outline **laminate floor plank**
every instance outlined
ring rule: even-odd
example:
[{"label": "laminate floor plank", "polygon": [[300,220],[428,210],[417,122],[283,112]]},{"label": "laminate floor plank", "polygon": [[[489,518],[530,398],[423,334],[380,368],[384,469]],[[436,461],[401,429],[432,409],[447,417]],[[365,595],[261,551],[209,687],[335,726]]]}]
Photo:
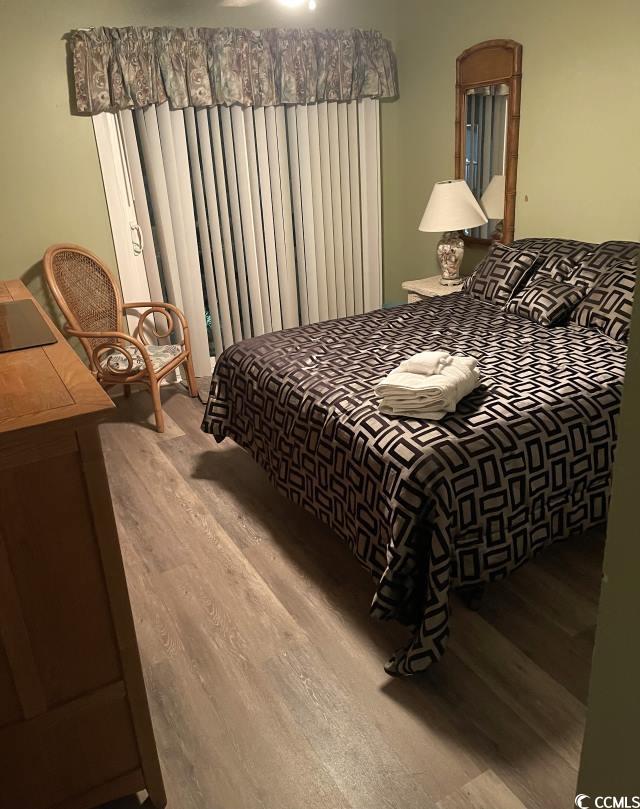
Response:
[{"label": "laminate floor plank", "polygon": [[[521,598],[515,589],[499,587],[488,587],[480,609],[480,615],[538,666],[563,686],[576,698],[586,705],[588,696],[589,679],[593,642],[593,637],[589,630],[570,638],[556,623],[540,613],[535,606]],[[550,647],[554,653],[549,653]]]},{"label": "laminate floor plank", "polygon": [[[387,656],[406,639],[406,630],[397,624],[373,622],[367,613],[375,587],[371,578],[327,527],[277,494],[253,459],[228,440],[219,445],[198,430],[203,408],[179,389],[166,387],[162,394],[170,430],[161,436],[149,428],[145,393],[119,400],[116,419],[101,428],[107,465],[157,740],[171,808],[206,809],[329,807],[342,808],[475,809],[494,786],[499,792],[495,809],[562,809],[573,801],[599,586],[601,548],[596,541],[565,543],[556,568],[548,559],[525,566],[521,589],[515,578],[492,585],[479,615],[454,600],[451,649],[438,665],[412,680],[389,679],[381,668]],[[572,572],[582,577],[575,587]]]},{"label": "laminate floor plank", "polygon": [[[185,565],[152,571],[142,562],[147,544],[156,533],[154,524],[143,520],[135,531],[137,537],[143,536],[142,549],[127,556],[129,580],[142,576],[146,613],[164,603],[162,621],[136,620],[145,663],[151,700],[158,703],[160,748],[163,762],[169,766],[169,782],[178,788],[180,800],[187,806],[231,806],[297,807],[301,805],[351,807],[298,729],[285,702],[275,699],[262,700],[265,690],[262,657],[284,648],[301,634],[287,612],[282,610],[249,566],[243,564],[235,545],[213,524],[194,541],[194,507],[187,484],[178,477],[171,480],[171,467],[156,464],[144,480],[144,502],[149,503],[173,482],[173,510],[162,537],[179,551],[182,542],[189,545],[192,561]],[[108,460],[128,464],[123,453],[110,450]],[[117,511],[121,505],[121,494],[115,484],[113,494]],[[214,767],[206,753],[217,751]],[[127,446],[134,451],[137,443],[127,437]],[[134,605],[139,591],[130,585]],[[274,788],[271,799],[266,789],[268,783]],[[188,802],[183,799],[185,790],[189,791]],[[125,528],[123,541],[131,536]],[[167,645],[169,635],[177,640]],[[233,773],[232,786],[227,773]]]},{"label": "laminate floor plank", "polygon": [[508,705],[560,755],[569,765],[578,770],[586,713],[586,707],[487,622],[479,613],[468,610],[457,610],[451,624],[451,636],[450,647],[467,665],[475,670],[497,696]]},{"label": "laminate floor plank", "polygon": [[[597,606],[600,593],[602,565],[603,561],[605,528],[596,528],[581,536],[574,536],[565,541],[555,543],[536,559],[536,566],[562,582],[569,593],[576,592],[589,602]],[[580,547],[576,554],[576,546]]]},{"label": "laminate floor plank", "polygon": [[[539,614],[554,622],[570,637],[577,635],[595,624],[597,615],[597,603],[568,588],[561,580],[547,573],[545,569],[534,563],[527,564],[515,571],[504,582],[504,587],[514,592],[538,610]],[[579,552],[578,543],[575,543],[576,552]]]},{"label": "laminate floor plank", "polygon": [[140,386],[132,386],[132,394],[129,398],[125,398],[121,385],[109,390],[117,409],[111,415],[109,421],[132,425],[138,430],[143,427],[156,436],[155,440],[160,442],[170,440],[183,434],[183,430],[173,419],[167,406],[173,398],[185,399],[189,403],[190,397],[186,396],[180,385],[173,384],[161,386],[165,418],[165,429],[163,433],[157,433],[155,425],[155,418],[151,396],[147,389]]},{"label": "laminate floor plank", "polygon": [[[198,566],[183,572],[175,569],[161,573],[164,584],[159,588],[168,602],[177,605],[184,621],[178,633],[183,640],[193,634],[188,625],[189,616],[201,614],[197,626],[205,626],[207,621],[213,623],[211,635],[191,644],[194,649],[213,648],[216,654],[206,671],[206,676],[215,680],[223,694],[243,683],[236,668],[247,666],[252,659],[261,660],[262,654],[279,655],[270,662],[271,670],[278,671],[278,661],[282,662],[294,683],[299,683],[300,669],[292,677],[291,662],[301,658],[301,653],[294,655],[287,651],[290,643],[298,643],[301,649],[312,650],[315,645],[306,634],[302,636],[290,613],[279,616],[276,604],[269,609],[269,594],[253,594],[237,572],[240,566],[236,558],[235,565],[217,551],[209,559],[198,559]],[[426,797],[412,779],[403,776],[403,763],[393,751],[375,723],[375,715],[363,710],[354,722],[353,715],[338,728],[336,705],[348,705],[352,701],[321,661],[307,659],[305,681],[316,695],[331,694],[330,703],[334,706],[331,720],[330,749],[335,750],[336,759],[346,766],[346,774],[341,772],[341,778],[359,771],[355,764],[349,768],[349,762],[353,755],[362,764],[363,751],[380,751],[366,768],[371,774],[369,781],[374,792],[368,792],[358,782],[358,792],[350,799],[353,806],[368,806],[371,801],[383,799],[388,806],[425,806]],[[231,661],[234,672],[234,682],[224,684],[224,675]],[[288,625],[281,636],[269,639],[273,629],[281,624]],[[179,483],[175,480],[174,491],[178,502],[185,502]],[[242,696],[248,704],[256,691],[255,684],[250,684],[250,690]],[[304,722],[305,734],[314,726],[322,727],[319,717],[317,722]],[[336,744],[334,739],[349,736],[349,745]],[[411,793],[403,794],[408,783],[412,785]],[[216,660],[224,667],[222,672],[216,668]],[[324,749],[324,761],[328,761],[328,751]],[[371,744],[379,734],[378,744]],[[390,795],[385,800],[385,786]],[[384,674],[377,672],[380,679],[384,680]],[[227,607],[233,610],[233,616],[229,614]],[[275,681],[274,676],[270,682],[272,688]],[[353,777],[346,785],[352,786]],[[302,712],[296,707],[296,716]],[[263,627],[261,619],[267,622]]]},{"label": "laminate floor plank", "polygon": [[[185,599],[184,609],[175,616],[185,647],[185,655],[180,665],[157,664],[152,673],[150,692],[163,700],[168,689],[173,694],[174,710],[170,713],[172,736],[178,734],[191,767],[201,780],[202,806],[241,807],[262,807],[292,809],[305,805],[317,809],[329,806],[350,809],[351,805],[294,721],[287,703],[268,695],[265,661],[252,660],[242,654],[242,641],[234,627],[227,625],[222,629],[217,618],[211,619],[210,604],[194,611],[193,603]],[[177,581],[176,570],[160,575],[169,599],[177,592],[182,598],[191,590],[194,572],[185,568],[183,581]],[[179,806],[184,789],[176,797]],[[154,687],[154,675],[160,678]]]},{"label": "laminate floor plank", "polygon": [[[388,680],[380,664],[393,648],[404,642],[408,633],[400,625],[374,622],[367,616],[375,585],[367,573],[355,566],[353,574],[359,578],[358,587],[345,587],[345,572],[355,564],[350,552],[319,522],[272,491],[265,475],[247,455],[228,441],[210,452],[205,464],[200,457],[195,467],[223,465],[230,477],[223,476],[227,487],[234,474],[242,483],[235,491],[246,493],[247,502],[255,505],[244,514],[253,535],[262,535],[262,540],[245,548],[245,554],[324,655],[326,668],[333,669],[342,682],[351,681],[353,708],[374,716],[390,747],[402,751],[402,758],[424,784],[425,791],[434,798],[464,782],[481,770],[470,755],[461,753],[455,736],[464,734],[463,718],[453,710],[446,715],[434,710],[428,723],[408,716],[407,723],[414,725],[421,743],[417,746],[397,719],[397,709],[380,692],[380,687]],[[188,447],[181,441],[162,448],[186,476],[193,465],[195,445]],[[207,493],[212,482],[205,479],[193,482],[200,492]],[[313,580],[306,571],[315,571]],[[290,575],[293,565],[297,576]]]},{"label": "laminate floor plank", "polygon": [[492,769],[529,809],[564,809],[574,798],[577,773],[519,714],[496,694],[473,668],[467,665],[458,657],[452,648],[439,663],[423,676],[430,686],[428,691],[418,679],[411,688],[402,687],[395,680],[388,683],[385,690],[403,705],[421,715],[425,699],[436,702],[442,711],[448,707],[465,717],[467,733],[459,742],[460,750],[472,749],[483,763],[485,769]]},{"label": "laminate floor plank", "polygon": [[528,809],[500,780],[492,771],[487,771],[463,787],[455,794],[438,803],[438,809],[489,809]]},{"label": "laminate floor plank", "polygon": [[[388,679],[380,666],[385,656],[405,639],[407,631],[398,625],[374,622],[367,615],[375,586],[367,573],[356,565],[352,573],[359,579],[357,587],[345,586],[345,574],[355,563],[349,552],[324,526],[271,490],[264,474],[246,454],[229,444],[225,452],[221,447],[209,463],[213,463],[223,456],[237,456],[234,466],[242,472],[243,490],[262,489],[264,502],[259,513],[263,524],[253,514],[251,529],[256,535],[262,533],[263,540],[244,549],[245,556],[278,596],[298,624],[303,627],[324,659],[322,671],[333,671],[340,681],[351,686],[352,712],[372,715],[391,750],[400,750],[403,762],[414,771],[427,792],[434,797],[466,781],[480,771],[472,756],[462,752],[455,738],[464,734],[464,718],[454,711],[444,713],[424,705],[425,714],[431,714],[429,723],[409,715],[404,724],[397,723],[397,709],[379,689]],[[177,444],[163,449],[186,475],[192,452],[177,452]],[[306,571],[315,571],[312,579]]]},{"label": "laminate floor plank", "polygon": [[[310,639],[298,630],[298,625],[265,588],[262,579],[252,575],[253,568],[243,562],[244,558],[227,537],[228,553],[222,547],[224,532],[214,526],[204,536],[218,535],[217,546],[188,541],[193,564],[180,568],[158,569],[155,577],[163,582],[154,586],[173,607],[172,611],[178,622],[177,632],[183,644],[188,644],[184,657],[197,670],[200,681],[208,678],[215,681],[228,711],[236,698],[246,706],[264,689],[240,675],[255,662],[262,664],[264,655],[275,655],[284,650],[283,660],[290,673],[290,661],[301,657],[286,653],[290,643],[299,643],[300,648],[314,649]],[[341,788],[352,793],[349,805],[366,807],[376,800],[387,806],[425,806],[427,798],[418,785],[403,772],[403,761],[391,750],[367,711],[337,727],[337,703],[347,705],[350,699],[319,661],[306,661],[307,683],[312,684],[316,695],[331,693],[330,703],[334,706],[329,737],[330,747],[322,747],[325,770],[329,768],[329,750],[335,750],[333,762],[341,762],[344,769],[338,771]],[[171,538],[178,554],[182,553],[180,531],[182,526],[187,537],[193,537],[193,516],[197,510],[191,488],[169,465],[149,456],[150,469],[139,484],[140,494],[146,504],[151,504],[170,489],[173,495],[174,512],[166,527],[165,536]],[[231,714],[239,720],[225,730],[226,737],[239,726],[257,727],[253,716],[241,716],[237,705]],[[142,450],[134,436],[114,439],[138,458]],[[364,785],[360,780],[358,765],[362,765],[363,750],[367,751],[371,762],[365,769],[371,774]],[[114,486],[114,502],[119,505],[123,492],[130,493],[130,485]],[[140,544],[146,549],[156,530],[143,514],[142,525],[151,527],[151,534]],[[209,648],[214,653],[205,667],[200,658]],[[321,727],[321,722],[305,721],[305,737],[311,727]],[[226,717],[218,716],[217,725],[225,725]],[[299,683],[300,670],[289,680]],[[271,744],[272,733],[267,730],[264,734]],[[303,768],[299,765],[291,769],[300,774]],[[202,527],[203,520],[199,518],[195,527]],[[335,742],[348,737],[348,744]],[[256,760],[264,763],[264,752]],[[319,739],[313,737],[314,750]],[[252,758],[245,753],[240,760]],[[201,633],[209,625],[208,635]],[[278,669],[272,660],[271,669]],[[379,734],[378,743],[372,743]]]}]

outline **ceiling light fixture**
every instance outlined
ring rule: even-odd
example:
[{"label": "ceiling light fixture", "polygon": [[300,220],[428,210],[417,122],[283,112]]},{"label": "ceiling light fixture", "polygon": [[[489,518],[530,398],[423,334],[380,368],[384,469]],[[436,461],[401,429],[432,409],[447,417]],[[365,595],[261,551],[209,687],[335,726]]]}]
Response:
[{"label": "ceiling light fixture", "polygon": [[314,11],[317,7],[317,0],[278,0],[281,4],[291,8],[295,8],[303,6],[306,3],[309,10]]}]

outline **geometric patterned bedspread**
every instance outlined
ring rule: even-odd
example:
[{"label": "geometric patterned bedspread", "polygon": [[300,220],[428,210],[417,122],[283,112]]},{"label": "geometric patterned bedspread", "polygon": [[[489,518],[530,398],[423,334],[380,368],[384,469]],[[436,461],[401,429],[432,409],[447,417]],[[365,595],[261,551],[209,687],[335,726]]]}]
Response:
[{"label": "geometric patterned bedspread", "polygon": [[[449,592],[453,587],[503,578],[550,543],[605,522],[627,347],[591,330],[572,325],[546,328],[459,292],[418,303],[261,336],[234,345],[220,356],[213,374],[211,391],[202,428],[220,440],[228,437],[247,450],[266,471],[275,488],[331,526],[378,582],[370,612],[378,619],[398,619],[410,627],[410,640],[384,667],[390,673],[408,675],[424,669],[442,656],[448,636]],[[457,412],[436,423],[379,414],[373,386],[405,357],[426,349],[444,349],[478,358],[484,383],[459,404]]]}]

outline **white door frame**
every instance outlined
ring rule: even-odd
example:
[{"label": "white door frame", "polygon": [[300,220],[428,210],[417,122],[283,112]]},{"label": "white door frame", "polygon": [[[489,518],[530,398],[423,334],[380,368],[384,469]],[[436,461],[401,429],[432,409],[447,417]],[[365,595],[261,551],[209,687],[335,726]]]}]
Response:
[{"label": "white door frame", "polygon": [[[133,190],[118,115],[110,113],[103,113],[91,117],[98,151],[119,274],[120,284],[124,301],[147,301],[151,300],[143,253],[144,246],[142,232],[137,221]],[[134,329],[137,322],[135,315],[129,315],[127,319],[130,331]]]}]

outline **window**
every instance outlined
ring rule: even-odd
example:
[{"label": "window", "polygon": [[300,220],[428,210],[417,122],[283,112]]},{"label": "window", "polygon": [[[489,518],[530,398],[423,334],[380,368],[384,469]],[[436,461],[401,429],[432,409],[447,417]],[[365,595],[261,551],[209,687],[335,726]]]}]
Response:
[{"label": "window", "polygon": [[183,309],[189,320],[197,375],[209,374],[210,358],[238,340],[297,325],[360,313],[382,305],[379,101],[368,100],[257,108],[225,107],[173,110],[166,103],[115,115],[104,113],[93,118],[125,300],[140,296],[145,288],[152,298],[165,299]]}]

